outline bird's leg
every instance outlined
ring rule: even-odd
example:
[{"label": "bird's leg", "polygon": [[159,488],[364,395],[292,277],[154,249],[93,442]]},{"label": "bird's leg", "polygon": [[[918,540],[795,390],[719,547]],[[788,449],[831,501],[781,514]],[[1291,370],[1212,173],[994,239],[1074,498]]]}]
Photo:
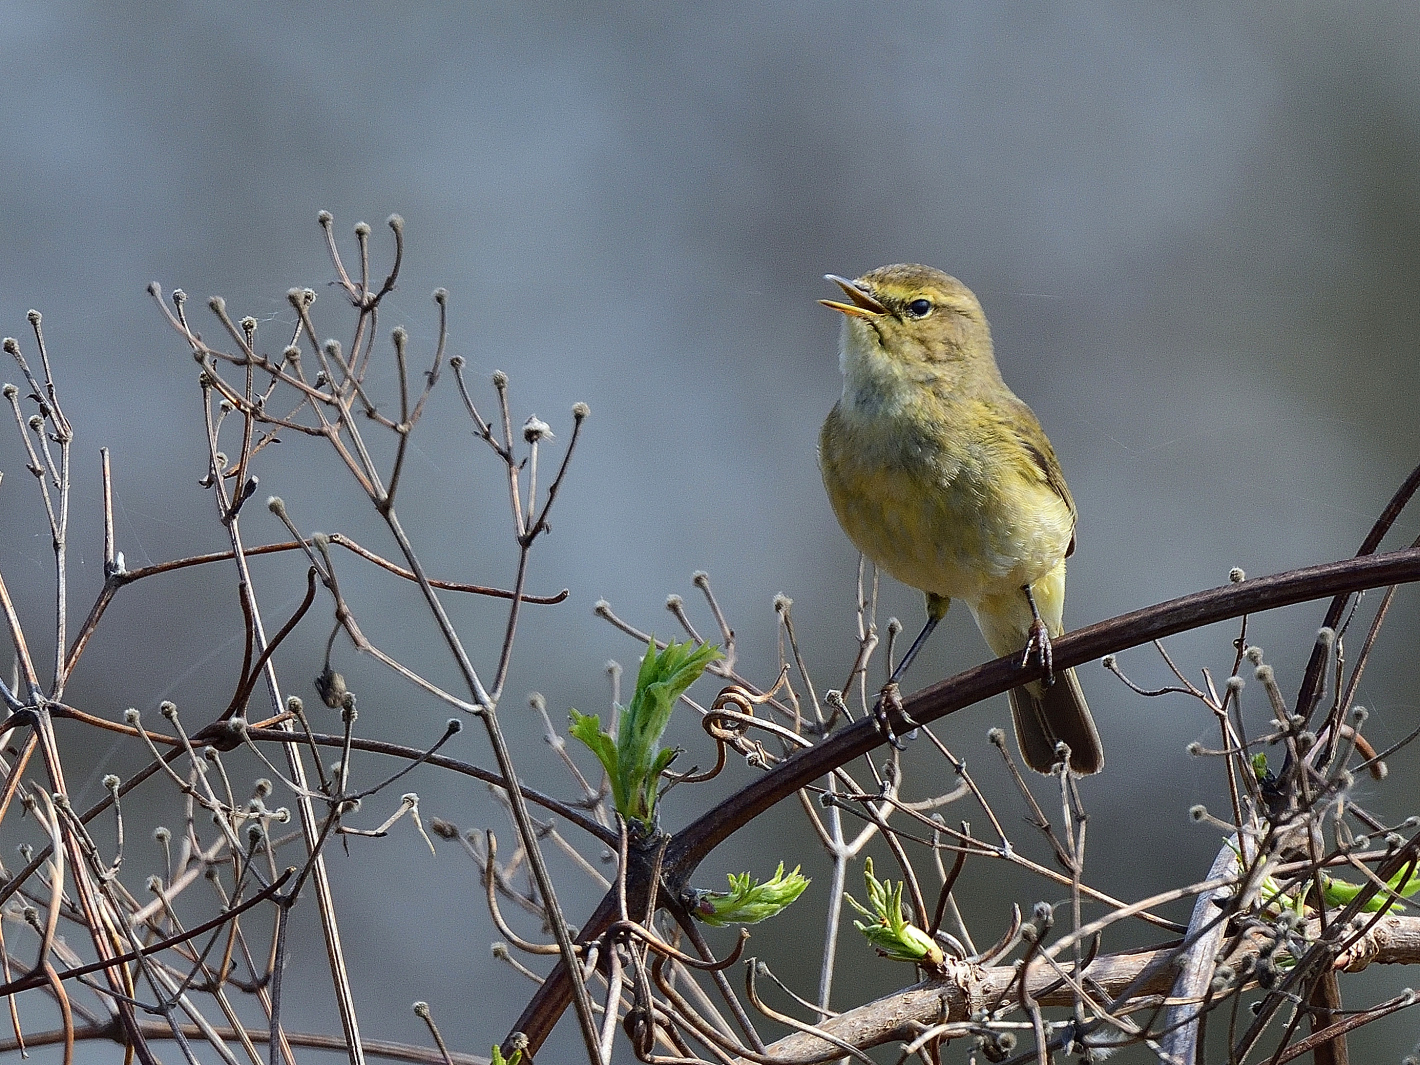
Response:
[{"label": "bird's leg", "polygon": [[904,675],[939,622],[940,618],[929,616],[923,628],[899,663],[893,671],[887,683],[888,686],[896,685]]},{"label": "bird's leg", "polygon": [[1042,682],[1046,688],[1054,684],[1053,659],[1053,650],[1047,626],[1041,617],[1030,586],[1030,584],[1021,586],[1030,607],[1032,618],[1028,639],[1023,652],[1021,663],[1022,667],[1028,664],[1033,654],[1038,654],[1044,670]]},{"label": "bird's leg", "polygon": [[940,620],[940,616],[933,616],[929,613],[928,619],[923,628],[894,670],[884,686],[874,707],[874,716],[879,728],[887,737],[890,743],[900,751],[905,746],[893,731],[890,718],[893,711],[897,712],[899,719],[913,729],[917,725],[904,713],[899,686],[899,682]]}]

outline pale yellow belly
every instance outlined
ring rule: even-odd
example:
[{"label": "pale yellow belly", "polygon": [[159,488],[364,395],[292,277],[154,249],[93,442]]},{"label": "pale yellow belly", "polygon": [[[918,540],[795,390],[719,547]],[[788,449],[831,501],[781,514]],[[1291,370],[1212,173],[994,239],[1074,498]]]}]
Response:
[{"label": "pale yellow belly", "polygon": [[988,447],[967,446],[954,455],[933,454],[921,448],[866,446],[854,428],[831,420],[821,437],[821,467],[830,502],[844,530],[863,553],[893,577],[923,591],[976,604],[999,595],[1014,593],[1050,573],[1063,559],[1073,532],[1073,518],[1063,500],[1043,481],[1023,476],[1018,463]]}]

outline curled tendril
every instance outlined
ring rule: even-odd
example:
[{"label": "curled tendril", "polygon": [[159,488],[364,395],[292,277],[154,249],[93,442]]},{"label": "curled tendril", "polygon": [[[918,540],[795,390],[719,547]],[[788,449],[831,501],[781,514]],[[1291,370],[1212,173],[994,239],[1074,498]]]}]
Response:
[{"label": "curled tendril", "polygon": [[708,972],[721,971],[735,964],[741,957],[745,945],[751,934],[744,928],[740,928],[740,937],[730,955],[722,961],[708,961],[685,954],[662,940],[639,923],[627,920],[621,920],[609,925],[606,935],[611,936],[629,936],[641,940],[653,953],[691,968]]},{"label": "curled tendril", "polygon": [[754,707],[770,702],[787,683],[787,666],[772,689],[758,696],[742,685],[732,684],[722,689],[702,719],[702,727],[717,744],[717,760],[712,768],[702,773],[677,774],[667,770],[665,776],[676,783],[696,783],[711,780],[722,771],[727,761],[727,747],[732,748],[756,767],[768,768],[775,760],[760,742],[749,739],[748,734],[751,724],[798,739],[793,734],[755,718]]}]

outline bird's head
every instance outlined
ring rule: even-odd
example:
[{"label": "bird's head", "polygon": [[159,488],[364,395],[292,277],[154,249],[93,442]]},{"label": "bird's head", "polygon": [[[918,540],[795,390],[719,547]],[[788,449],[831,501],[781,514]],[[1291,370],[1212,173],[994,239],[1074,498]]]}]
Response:
[{"label": "bird's head", "polygon": [[878,369],[917,378],[960,377],[964,369],[978,365],[987,372],[995,372],[989,325],[976,296],[962,282],[934,268],[912,263],[880,267],[852,281],[832,274],[825,276],[843,290],[849,301],[819,300],[822,304],[844,314],[843,368],[847,374],[859,360],[878,365]]}]

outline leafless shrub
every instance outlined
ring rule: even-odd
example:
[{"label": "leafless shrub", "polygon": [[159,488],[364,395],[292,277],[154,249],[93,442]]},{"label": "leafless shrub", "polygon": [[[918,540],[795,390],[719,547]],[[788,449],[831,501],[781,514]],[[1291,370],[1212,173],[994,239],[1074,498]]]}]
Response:
[{"label": "leafless shrub", "polygon": [[[878,723],[876,585],[859,573],[859,652],[835,691],[816,688],[795,632],[791,601],[778,598],[780,672],[754,679],[738,671],[734,630],[703,573],[692,578],[722,658],[708,669],[723,685],[708,706],[683,697],[718,752],[712,768],[675,776],[670,802],[742,759],[747,783],[679,832],[629,831],[609,804],[607,781],[587,777],[537,695],[531,701],[572,788],[564,800],[519,785],[498,715],[523,607],[561,600],[528,593],[528,564],[566,477],[588,410],[578,403],[551,471],[546,465],[554,427],[530,417],[516,429],[507,376],[493,375],[494,414],[483,417],[459,359],[446,359],[446,296],[434,293],[439,329],[433,351],[416,356],[402,328],[379,338],[379,314],[403,261],[403,222],[392,217],[393,267],[372,275],[370,227],[356,226],[357,265],[342,259],[328,214],[320,216],[337,281],[355,319],[347,344],[321,339],[310,288],[287,293],[296,326],[272,355],[254,317],[234,321],[219,298],[208,304],[222,344],[205,341],[181,292],[151,294],[200,367],[213,517],[231,543],[227,550],[129,570],[114,541],[112,477],[103,454],[104,585],[74,632],[67,556],[73,436],[37,313],[31,312],[32,343],[5,340],[23,384],[4,388],[54,547],[52,616],[23,619],[1,573],[0,607],[17,666],[0,693],[8,710],[0,819],[24,844],[20,869],[0,868],[0,963],[14,1035],[4,1047],[114,1039],[145,1063],[168,1041],[188,1060],[295,1062],[303,1045],[427,1063],[484,1060],[447,1048],[427,1004],[415,1004],[434,1046],[397,1045],[362,1037],[324,852],[338,837],[383,835],[403,819],[425,833],[418,796],[394,788],[415,765],[472,776],[501,789],[514,838],[501,852],[496,835],[434,818],[427,830],[467,851],[504,942],[494,956],[534,984],[525,1013],[502,1033],[502,1054],[535,1054],[570,1004],[590,1061],[609,1061],[618,1042],[645,1061],[829,1061],[897,1042],[900,1060],[1046,1061],[1065,1052],[1089,1058],[1132,1044],[1179,1063],[1215,1059],[1344,1061],[1347,1032],[1413,1003],[1410,991],[1358,1009],[1342,1007],[1343,972],[1420,958],[1420,925],[1396,911],[1420,864],[1415,818],[1391,825],[1359,802],[1352,782],[1399,752],[1371,750],[1354,696],[1397,584],[1420,579],[1420,549],[1375,553],[1420,481],[1411,475],[1354,559],[1228,585],[1103,622],[1055,641],[1057,669],[1099,657],[1143,698],[1189,698],[1218,721],[1218,747],[1193,750],[1227,780],[1228,810],[1193,812],[1226,838],[1207,877],[1145,899],[1116,899],[1093,887],[1087,866],[1089,817],[1071,774],[1026,778],[997,744],[1033,823],[1025,835],[1008,833],[990,797],[930,726],[937,719],[1039,675],[1039,664],[998,659],[887,706],[897,735],[916,729],[942,762],[923,792]],[[223,710],[193,722],[173,703],[114,719],[65,702],[65,687],[114,599],[132,583],[193,566],[228,568],[243,615],[244,662]],[[819,986],[801,997],[749,958],[741,993],[729,978],[741,950],[716,958],[695,920],[704,898],[691,881],[703,857],[774,804],[795,795],[831,864]],[[509,590],[448,582],[427,573],[395,506],[412,434],[447,367],[474,428],[504,472],[517,577]],[[895,858],[904,919],[930,947],[918,963],[921,981],[837,1015],[828,1010],[851,865],[875,839]],[[299,506],[267,499],[290,540],[250,546],[242,529],[270,444],[300,436],[332,450],[399,548],[388,560],[344,535],[305,532]],[[422,601],[461,683],[450,692],[369,640],[339,578],[350,557],[399,575]],[[422,749],[361,736],[355,697],[331,657],[342,640],[453,713],[441,737]],[[293,1032],[281,1020],[288,914],[302,896],[318,908],[342,1035]],[[1298,696],[1289,704],[1264,654],[1247,640],[1248,613],[1334,595]],[[1064,914],[1043,902],[996,927],[959,909],[952,890],[967,861],[1008,863],[1070,901]],[[140,771],[104,778],[105,798],[86,811],[72,806],[56,719],[118,735],[147,762]],[[332,621],[315,688],[343,725],[337,734],[318,733],[272,656],[298,624],[313,625],[328,607]],[[167,857],[162,873],[145,876],[124,863],[124,796],[148,780],[163,791],[177,829],[150,828]],[[1158,640],[1229,617],[1243,619],[1227,679],[1191,682]],[[442,603],[452,593],[499,597],[507,608],[491,670],[482,674]],[[249,560],[273,552],[297,553],[307,563],[306,595],[287,619],[263,614]],[[552,846],[606,895],[575,932],[564,916],[543,853]],[[1153,640],[1178,683],[1153,692],[1131,685],[1115,655]],[[469,717],[483,725],[493,758],[486,767],[450,758],[441,748]],[[1353,663],[1345,655],[1354,591],[1388,586]],[[25,1032],[17,1006],[26,991],[53,1004],[61,1023],[49,1032]],[[355,751],[400,758],[406,765],[382,780],[355,779]],[[1120,923],[1141,924],[1159,937],[1151,949],[1110,950]],[[508,904],[537,916],[547,940],[529,941],[502,918]],[[702,641],[696,610],[674,595],[667,606],[691,640]],[[374,395],[370,369],[392,359],[396,398]],[[1238,695],[1250,683],[1264,691],[1268,717],[1243,712]],[[649,635],[601,603],[597,613],[645,646]],[[264,767],[253,782],[228,771],[235,751]],[[52,630],[54,662],[30,652],[39,626]],[[609,877],[588,854],[616,854]],[[1168,914],[1193,899],[1187,923]]]}]

